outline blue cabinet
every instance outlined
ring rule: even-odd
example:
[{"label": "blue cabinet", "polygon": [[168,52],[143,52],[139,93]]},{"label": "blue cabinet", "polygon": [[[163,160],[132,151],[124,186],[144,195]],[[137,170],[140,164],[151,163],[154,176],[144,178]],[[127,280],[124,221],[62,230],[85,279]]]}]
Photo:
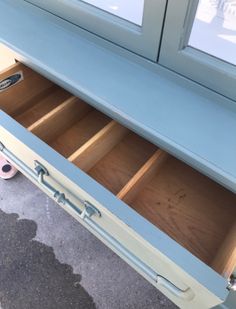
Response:
[{"label": "blue cabinet", "polygon": [[[231,275],[236,264],[235,251],[236,219],[235,194],[236,188],[235,139],[232,133],[236,128],[235,106],[230,100],[173,73],[142,58],[102,40],[34,6],[8,1],[0,4],[0,40],[13,51],[18,62],[0,75],[0,81],[8,80],[20,72],[22,78],[0,91],[0,152],[46,193],[135,269],[179,306],[183,308],[211,308],[225,301],[232,283]],[[8,15],[14,19],[14,24],[9,20]],[[21,20],[20,33],[18,26]]]}]

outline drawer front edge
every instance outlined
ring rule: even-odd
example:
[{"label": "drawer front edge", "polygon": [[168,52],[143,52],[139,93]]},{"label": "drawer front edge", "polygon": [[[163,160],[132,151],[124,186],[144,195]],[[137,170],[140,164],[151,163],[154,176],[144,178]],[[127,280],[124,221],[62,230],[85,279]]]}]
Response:
[{"label": "drawer front edge", "polygon": [[[121,250],[117,250],[104,236],[98,233],[94,227],[89,226],[73,209],[69,209],[64,205],[60,205],[72,215],[125,260],[174,302],[182,308],[190,306],[190,302],[178,297],[168,290],[165,285],[156,284],[149,274],[145,273],[140,265],[147,265],[146,269],[150,269],[152,274],[156,273],[163,277],[170,281],[174,289],[175,285],[180,290],[186,290],[189,286],[195,295],[191,300],[191,308],[209,308],[222,302],[226,297],[228,293],[226,289],[227,281],[206,267],[203,263],[198,264],[194,258],[192,260],[190,253],[188,259],[189,267],[200,267],[203,271],[202,276],[208,276],[209,285],[204,284],[192,276],[181,267],[175,263],[175,258],[172,259],[167,256],[156,246],[155,246],[122,217],[127,211],[127,207],[129,213],[126,219],[132,216],[136,224],[140,224],[139,231],[145,229],[146,233],[150,230],[156,233],[151,237],[156,237],[160,244],[166,239],[162,239],[163,233],[156,229],[150,228],[148,222],[106,190],[99,185],[88,176],[73,166],[48,146],[34,136],[3,112],[0,112],[0,140],[8,150],[23,162],[30,170],[35,171],[34,161],[38,159],[51,172],[50,185],[55,187],[61,192],[65,192],[67,197],[75,204],[82,199],[91,203],[102,213],[102,218],[94,217],[95,225],[99,226],[105,231],[124,248],[132,254],[133,260],[123,254]],[[184,258],[183,254],[186,250],[181,247],[165,235],[171,251],[174,249],[176,258]],[[111,201],[119,206],[123,215],[117,215],[113,210],[105,206],[100,197],[105,195],[105,200]],[[55,165],[64,166],[63,172]],[[36,184],[41,187],[37,180],[30,179]],[[82,189],[81,187],[87,187],[87,190]],[[81,179],[77,174],[82,174]],[[184,249],[179,252],[179,248]],[[80,180],[76,181],[77,176]],[[211,289],[211,281],[213,289]]]}]

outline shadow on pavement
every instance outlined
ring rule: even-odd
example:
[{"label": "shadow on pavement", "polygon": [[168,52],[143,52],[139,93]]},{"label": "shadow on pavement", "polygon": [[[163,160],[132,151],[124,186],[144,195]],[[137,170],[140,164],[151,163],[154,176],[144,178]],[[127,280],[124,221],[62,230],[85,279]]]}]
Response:
[{"label": "shadow on pavement", "polygon": [[7,214],[0,210],[0,302],[3,309],[77,309],[94,309],[95,305],[92,298],[80,284],[81,276],[73,274],[72,266],[60,263],[56,258],[52,248],[32,239],[36,236],[37,225],[34,221],[23,219],[19,220],[17,214]]}]

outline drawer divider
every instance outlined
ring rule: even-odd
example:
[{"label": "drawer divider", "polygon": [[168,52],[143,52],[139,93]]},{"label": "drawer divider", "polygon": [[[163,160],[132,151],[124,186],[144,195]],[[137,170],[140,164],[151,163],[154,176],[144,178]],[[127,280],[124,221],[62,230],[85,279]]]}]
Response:
[{"label": "drawer divider", "polygon": [[121,125],[115,121],[112,121],[102,129],[90,139],[82,146],[68,158],[69,161],[75,164],[84,171],[88,171],[114,147],[120,142],[129,131],[129,130]]},{"label": "drawer divider", "polygon": [[61,133],[67,129],[77,121],[84,117],[91,109],[91,107],[76,97],[72,96],[71,97],[42,117],[37,121],[27,128],[28,130],[45,141],[45,142],[49,142],[58,137]]},{"label": "drawer divider", "polygon": [[149,182],[156,173],[162,166],[168,157],[168,153],[165,152],[159,149],[151,156],[151,157],[139,170],[130,180],[121,190],[117,195],[118,198],[122,200],[128,204],[131,203],[140,190]]},{"label": "drawer divider", "polygon": [[71,95],[64,90],[60,88],[57,86],[52,86],[52,87],[40,94],[40,96],[35,97],[29,105],[27,104],[24,109],[23,109],[18,113],[14,116],[15,120],[25,127],[29,127],[31,125],[39,119],[55,108],[64,101],[71,96]]}]

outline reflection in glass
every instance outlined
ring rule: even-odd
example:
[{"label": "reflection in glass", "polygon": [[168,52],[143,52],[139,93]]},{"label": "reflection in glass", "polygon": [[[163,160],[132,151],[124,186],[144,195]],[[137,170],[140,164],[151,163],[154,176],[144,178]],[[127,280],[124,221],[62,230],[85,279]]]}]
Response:
[{"label": "reflection in glass", "polygon": [[188,46],[189,45],[216,57],[226,61],[232,64],[236,65],[236,0],[200,0],[190,37]]},{"label": "reflection in glass", "polygon": [[99,8],[131,22],[140,26],[142,25],[143,12],[144,8],[144,0],[82,0],[85,2],[93,5]]}]

